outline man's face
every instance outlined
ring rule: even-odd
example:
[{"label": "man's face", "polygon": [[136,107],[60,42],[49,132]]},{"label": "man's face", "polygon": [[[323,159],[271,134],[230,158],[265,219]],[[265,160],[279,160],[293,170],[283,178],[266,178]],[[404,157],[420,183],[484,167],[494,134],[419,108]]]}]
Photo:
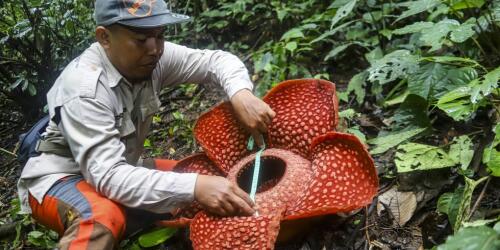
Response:
[{"label": "man's face", "polygon": [[164,47],[164,27],[147,29],[140,29],[128,27],[120,25],[113,25],[108,28],[110,32],[109,39],[109,45],[106,49],[109,58],[111,62],[126,79],[132,82],[139,82],[143,80],[149,79],[160,58],[163,53]]}]

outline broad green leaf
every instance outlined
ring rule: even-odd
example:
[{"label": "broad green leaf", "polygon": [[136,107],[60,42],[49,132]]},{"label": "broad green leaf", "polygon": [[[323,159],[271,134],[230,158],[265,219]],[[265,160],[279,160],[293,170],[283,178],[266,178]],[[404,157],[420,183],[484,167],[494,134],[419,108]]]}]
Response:
[{"label": "broad green leaf", "polygon": [[362,143],[366,144],[366,136],[360,131],[359,126],[355,126],[350,128],[349,129],[348,127],[347,132],[352,134],[356,136]]},{"label": "broad green leaf", "polygon": [[288,42],[285,46],[285,48],[293,53],[297,48],[298,46],[297,42],[293,41],[292,42]]},{"label": "broad green leaf", "polygon": [[448,237],[445,243],[437,247],[437,250],[496,250],[500,249],[500,236],[498,232],[491,228],[486,226],[481,226],[479,227],[465,228],[459,231],[454,235]]},{"label": "broad green leaf", "polygon": [[305,37],[302,31],[302,29],[298,28],[293,28],[284,33],[280,40],[284,40],[287,41],[294,38],[301,38]]},{"label": "broad green leaf", "polygon": [[464,191],[464,187],[462,186],[456,188],[453,193],[449,192],[447,193],[443,193],[439,198],[437,204],[437,209],[439,212],[447,215],[451,225],[455,225],[456,220],[458,212],[463,196]]},{"label": "broad green leaf", "polygon": [[332,18],[331,25],[330,29],[334,29],[332,28],[342,19],[351,13],[356,4],[357,0],[352,0],[338,9],[334,17]]},{"label": "broad green leaf", "polygon": [[460,24],[458,21],[451,19],[444,19],[437,23],[432,27],[428,29],[423,30],[420,39],[426,45],[432,47],[428,52],[433,52],[439,50],[442,46],[446,37],[451,31],[460,26]]},{"label": "broad green leaf", "polygon": [[484,4],[484,0],[454,0],[450,1],[450,6],[454,11],[459,10],[471,8],[479,8],[483,6]]},{"label": "broad green leaf", "polygon": [[375,145],[374,149],[369,152],[372,154],[381,154],[405,141],[419,134],[425,130],[427,129],[425,128],[417,128],[411,130],[388,134],[388,135],[375,138],[368,141],[369,144]]},{"label": "broad green leaf", "polygon": [[331,3],[331,5],[327,8],[329,9],[334,8],[336,8],[334,9],[339,8],[349,3],[350,2],[352,1],[350,0],[336,0]]},{"label": "broad green leaf", "polygon": [[140,246],[145,247],[151,247],[155,246],[164,242],[173,236],[177,231],[177,229],[173,228],[167,228],[163,227],[161,228],[157,228],[152,231],[141,235],[138,239]]},{"label": "broad green leaf", "polygon": [[376,47],[376,48],[365,54],[365,59],[371,64],[372,64],[377,60],[381,59],[383,56],[383,52],[381,48],[380,47]]},{"label": "broad green leaf", "polygon": [[271,63],[273,60],[274,59],[272,54],[270,52],[266,52],[266,53],[256,60],[253,61],[255,61],[254,65],[254,69],[255,73],[259,73],[260,71],[265,70],[270,67]]},{"label": "broad green leaf", "polygon": [[394,121],[391,126],[391,131],[401,131],[410,129],[421,128],[427,128],[431,127],[431,123],[428,114],[429,103],[423,98],[416,95],[410,94],[406,96],[403,102],[395,112],[392,119]]},{"label": "broad green leaf", "polygon": [[438,101],[436,105],[439,109],[443,110],[449,116],[455,120],[460,121],[465,120],[470,117],[475,110],[469,99],[463,98],[464,97],[468,97],[470,94],[471,88],[467,86],[463,87],[460,87],[442,96]]},{"label": "broad green leaf", "polygon": [[415,1],[411,1],[403,3],[402,5],[406,6],[408,9],[403,12],[396,20],[396,22],[403,19],[420,13],[426,11],[430,10],[440,4],[442,2],[439,0],[419,0]]},{"label": "broad green leaf", "polygon": [[476,181],[472,179],[470,179],[464,176],[465,182],[465,186],[464,190],[460,204],[455,221],[455,222],[452,226],[455,232],[459,230],[462,226],[462,222],[467,221],[469,217],[470,213],[470,206],[473,192],[475,188],[489,177],[484,177]]},{"label": "broad green leaf", "polygon": [[466,170],[468,167],[472,159],[474,153],[473,148],[473,143],[471,139],[466,135],[462,135],[454,139],[450,147],[449,155],[451,159],[453,159],[455,162],[460,164],[462,170]]},{"label": "broad green leaf", "polygon": [[356,100],[358,104],[362,104],[365,97],[365,89],[364,87],[366,83],[366,78],[368,74],[366,71],[364,71],[357,74],[352,77],[348,84],[347,92],[349,93],[354,92],[355,96],[356,96]]},{"label": "broad green leaf", "polygon": [[419,21],[421,22],[416,22],[412,24],[406,26],[402,28],[397,29],[392,31],[393,34],[397,34],[398,35],[414,33],[421,32],[422,30],[431,28],[435,25],[433,22],[429,22]]},{"label": "broad green leaf", "polygon": [[471,18],[464,23],[453,29],[450,34],[450,40],[457,43],[461,43],[465,41],[471,37],[476,33],[473,29],[476,25],[475,21],[477,20],[475,18]]},{"label": "broad green leaf", "polygon": [[498,87],[498,82],[500,79],[500,67],[497,67],[497,68],[491,71],[484,76],[484,80],[480,81],[475,81],[470,83],[471,91],[471,101],[472,103],[476,103],[480,100],[489,95],[492,91],[494,89]]},{"label": "broad green leaf", "polygon": [[454,166],[456,164],[449,156],[445,151],[438,147],[423,144],[413,143],[409,143],[398,146],[397,151],[395,155],[395,164],[397,168],[398,173],[405,173],[405,172],[429,170],[443,168]]},{"label": "broad green leaf", "polygon": [[404,77],[414,72],[418,69],[418,56],[412,55],[410,51],[404,50],[398,50],[386,55],[382,58],[374,62],[368,70],[369,74],[368,80],[372,82],[377,82],[382,85],[386,83],[391,82],[399,78]]},{"label": "broad green leaf", "polygon": [[486,147],[483,153],[483,157],[482,159],[483,163],[487,165],[488,169],[494,177],[495,176],[500,177],[500,152],[497,148],[500,143],[500,124],[496,124],[496,125],[493,129],[495,136],[491,144]]},{"label": "broad green leaf", "polygon": [[409,76],[408,81],[408,88],[410,93],[421,96],[427,100],[432,101],[434,98],[435,92],[438,84],[446,84],[445,80],[448,72],[448,67],[444,65],[437,63],[427,63],[422,66],[415,72]]}]

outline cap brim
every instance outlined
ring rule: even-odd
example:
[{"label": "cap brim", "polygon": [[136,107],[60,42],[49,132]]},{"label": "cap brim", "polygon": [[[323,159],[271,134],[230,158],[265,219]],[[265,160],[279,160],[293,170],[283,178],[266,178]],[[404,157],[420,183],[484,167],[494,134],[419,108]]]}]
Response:
[{"label": "cap brim", "polygon": [[172,13],[166,13],[162,14],[153,16],[131,19],[118,21],[117,23],[127,26],[139,28],[154,28],[188,21],[191,19],[189,16],[180,14]]}]

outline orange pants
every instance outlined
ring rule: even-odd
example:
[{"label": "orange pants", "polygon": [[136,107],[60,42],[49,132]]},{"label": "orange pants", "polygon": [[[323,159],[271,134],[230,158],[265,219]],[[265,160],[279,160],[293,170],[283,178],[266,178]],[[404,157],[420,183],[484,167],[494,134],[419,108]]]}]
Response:
[{"label": "orange pants", "polygon": [[[131,234],[143,227],[150,225],[157,220],[168,219],[169,214],[156,214],[142,210],[123,207],[119,204],[110,200],[96,192],[95,189],[85,182],[82,176],[77,175],[62,178],[52,186],[45,196],[41,204],[36,201],[30,194],[29,199],[29,203],[32,210],[32,217],[41,224],[57,232],[60,237],[58,249],[112,249],[117,248],[119,242],[123,236]],[[155,162],[155,167],[160,170],[169,171],[176,165],[177,161],[158,159]]]}]

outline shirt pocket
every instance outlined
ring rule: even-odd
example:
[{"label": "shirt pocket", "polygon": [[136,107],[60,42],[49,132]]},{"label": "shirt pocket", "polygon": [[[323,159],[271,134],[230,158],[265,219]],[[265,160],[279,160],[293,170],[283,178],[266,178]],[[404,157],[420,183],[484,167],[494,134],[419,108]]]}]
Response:
[{"label": "shirt pocket", "polygon": [[147,101],[142,104],[141,103],[140,109],[141,119],[143,123],[148,117],[149,117],[156,113],[159,109],[161,104],[160,100],[155,96],[154,98]]},{"label": "shirt pocket", "polygon": [[127,112],[124,112],[119,115],[115,117],[116,123],[115,121],[115,126],[118,130],[120,133],[120,137],[123,138],[128,136],[132,134],[136,131],[135,125],[131,119],[131,115]]}]

